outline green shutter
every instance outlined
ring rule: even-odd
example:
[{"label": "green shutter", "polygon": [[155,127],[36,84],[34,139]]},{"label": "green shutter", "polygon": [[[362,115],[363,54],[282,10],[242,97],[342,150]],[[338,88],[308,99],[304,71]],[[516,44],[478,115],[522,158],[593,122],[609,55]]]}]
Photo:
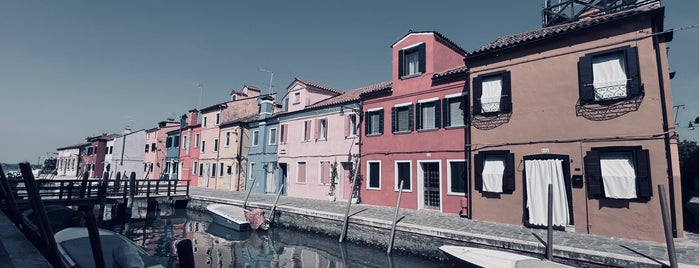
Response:
[{"label": "green shutter", "polygon": [[379,112],[379,134],[383,134],[384,132],[384,112],[385,111],[381,110]]},{"label": "green shutter", "polygon": [[416,129],[419,130],[423,129],[422,120],[422,103],[417,103],[416,106],[415,117]]},{"label": "green shutter", "polygon": [[579,58],[578,67],[579,89],[579,93],[580,103],[582,104],[594,102],[594,89],[592,85],[593,81],[592,56],[590,55]]},{"label": "green shutter", "polygon": [[404,66],[405,62],[404,50],[399,50],[398,53],[398,78],[403,77],[405,74]]},{"label": "green shutter", "polygon": [[414,124],[413,104],[410,104],[408,107],[408,127],[409,131],[413,131],[414,130],[413,126],[414,126],[413,122]]},{"label": "green shutter", "polygon": [[473,85],[472,89],[473,93],[472,95],[473,101],[473,115],[477,115],[481,114],[481,101],[480,99],[482,95],[482,84],[483,78],[480,76],[473,78]]},{"label": "green shutter", "polygon": [[426,58],[425,45],[424,43],[418,46],[419,68],[419,72],[424,73],[426,73]]},{"label": "green shutter", "polygon": [[369,112],[365,112],[364,115],[365,121],[364,119],[365,129],[365,136],[368,136],[370,133],[370,123],[371,119],[369,115],[371,114]]},{"label": "green shutter", "polygon": [[627,84],[627,95],[629,98],[642,95],[643,93],[643,88],[641,82],[638,53],[637,47],[628,47],[625,51],[627,74],[628,81]]},{"label": "green shutter", "polygon": [[503,192],[507,192],[512,193],[515,189],[515,175],[514,154],[507,152],[505,154],[505,167],[503,179]]},{"label": "green shutter", "polygon": [[650,198],[652,195],[652,189],[650,164],[649,155],[649,150],[637,149],[633,151],[635,163],[637,195],[638,198]]},{"label": "green shutter", "polygon": [[505,71],[507,72],[502,73],[502,87],[500,105],[500,112],[507,113],[512,112],[512,99],[511,80],[511,76],[509,71]]},{"label": "green shutter", "polygon": [[444,119],[444,127],[452,126],[450,121],[451,119],[450,108],[450,99],[446,99],[446,98],[442,100],[442,104]]},{"label": "green shutter", "polygon": [[484,167],[485,155],[486,154],[481,153],[477,153],[479,154],[474,155],[474,190],[481,191],[482,191],[483,186],[482,175]]},{"label": "green shutter", "polygon": [[438,100],[434,102],[435,107],[434,111],[435,111],[434,117],[435,115],[434,121],[435,119],[435,128],[437,129],[441,128],[441,102]]},{"label": "green shutter", "polygon": [[600,161],[600,156],[599,152],[595,151],[588,151],[586,157],[584,158],[585,166],[585,172],[587,179],[587,189],[590,196],[603,194],[602,185],[602,181]]},{"label": "green shutter", "polygon": [[396,107],[392,107],[391,111],[392,113],[391,117],[392,119],[392,131],[393,133],[397,132],[398,127],[397,118],[397,109]]}]

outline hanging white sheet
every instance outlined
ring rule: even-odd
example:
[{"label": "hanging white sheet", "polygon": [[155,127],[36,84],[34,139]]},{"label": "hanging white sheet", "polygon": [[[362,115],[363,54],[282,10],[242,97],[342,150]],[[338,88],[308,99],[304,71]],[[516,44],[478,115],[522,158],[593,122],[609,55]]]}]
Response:
[{"label": "hanging white sheet", "polygon": [[617,53],[613,54],[593,57],[593,85],[595,93],[595,100],[609,100],[621,98],[625,98],[627,96],[626,91],[627,78],[626,73],[626,68],[623,54]]},{"label": "hanging white sheet", "polygon": [[496,112],[500,111],[500,101],[502,93],[502,76],[496,76],[494,77],[490,77],[483,80],[482,84],[481,107],[481,112],[487,113],[490,112]]},{"label": "hanging white sheet", "polygon": [[637,198],[636,189],[636,181],[635,170],[632,161],[632,156],[628,153],[605,153],[600,155],[600,165],[604,189],[605,197],[619,199],[632,199]]},{"label": "hanging white sheet", "polygon": [[505,157],[501,155],[487,155],[484,160],[484,166],[482,174],[482,191],[487,192],[502,193],[503,178],[505,167]]},{"label": "hanging white sheet", "polygon": [[568,224],[569,215],[568,206],[568,200],[565,187],[564,177],[562,164],[563,160],[557,159],[549,159],[547,160],[526,160],[525,163],[527,198],[527,206],[529,214],[529,223],[535,225],[547,225],[548,195],[548,184],[552,184],[553,204],[553,225],[558,226],[563,226]]}]

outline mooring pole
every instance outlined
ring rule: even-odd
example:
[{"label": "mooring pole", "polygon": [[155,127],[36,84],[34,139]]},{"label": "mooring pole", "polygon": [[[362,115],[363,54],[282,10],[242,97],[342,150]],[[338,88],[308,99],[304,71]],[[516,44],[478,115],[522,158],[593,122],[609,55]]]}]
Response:
[{"label": "mooring pole", "polygon": [[86,224],[90,243],[95,264],[95,267],[100,268],[105,268],[105,262],[102,247],[101,240],[97,223],[93,213],[93,205],[87,206],[81,206],[80,209],[85,219]]},{"label": "mooring pole", "polygon": [[256,176],[253,176],[253,180],[252,184],[249,189],[247,194],[243,205],[243,209],[246,209],[247,204],[248,200],[249,197],[251,193],[254,186],[256,180]]},{"label": "mooring pole", "polygon": [[548,184],[548,210],[547,214],[548,218],[547,223],[547,240],[546,253],[546,257],[549,261],[553,261],[553,255],[552,257],[553,247],[553,195],[552,184]]},{"label": "mooring pole", "polygon": [[279,188],[271,211],[271,216],[270,223],[274,223],[275,213],[277,206],[284,184],[285,183],[282,183]]},{"label": "mooring pole", "polygon": [[358,175],[358,167],[359,165],[357,164],[353,175],[351,191],[348,199],[347,202],[346,212],[345,212],[343,225],[339,241],[341,243],[343,242],[347,232],[348,226],[350,207],[351,207],[352,199],[356,190],[356,182]]},{"label": "mooring pole", "polygon": [[665,237],[668,255],[669,255],[670,267],[677,268],[678,266],[676,254],[671,226],[671,221],[668,213],[665,189],[664,190],[664,185],[658,185],[659,199],[660,204]]},{"label": "mooring pole", "polygon": [[395,210],[391,233],[389,243],[387,250],[387,254],[390,255],[391,253],[394,241],[395,234],[395,230],[397,223],[400,206],[404,180],[401,180],[399,184],[399,191],[397,199],[396,209]]},{"label": "mooring pole", "polygon": [[195,268],[195,263],[193,255],[193,250],[192,241],[188,239],[184,239],[176,242],[176,246],[177,252],[178,257],[179,267],[184,268]]},{"label": "mooring pole", "polygon": [[0,188],[4,190],[4,197],[8,205],[12,219],[16,226],[20,226],[22,221],[21,217],[21,213],[16,202],[15,196],[13,192],[6,176],[0,164]]}]

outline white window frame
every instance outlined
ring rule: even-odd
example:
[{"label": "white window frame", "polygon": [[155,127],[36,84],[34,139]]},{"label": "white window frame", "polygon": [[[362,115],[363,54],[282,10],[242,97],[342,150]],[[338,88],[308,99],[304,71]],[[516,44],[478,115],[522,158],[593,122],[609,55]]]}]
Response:
[{"label": "white window frame", "polygon": [[226,139],[225,146],[227,149],[230,145],[231,137],[231,133],[232,132],[228,131],[226,133]]},{"label": "white window frame", "polygon": [[195,135],[194,148],[198,148],[200,143],[200,133],[196,133]]},{"label": "white window frame", "polygon": [[205,140],[202,140],[201,143],[201,148],[200,153],[205,153]]},{"label": "white window frame", "polygon": [[251,146],[253,146],[254,147],[259,145],[259,130],[253,130],[252,133],[252,139]]},{"label": "white window frame", "polygon": [[[296,164],[296,183],[299,184],[307,184],[308,182],[308,162],[306,161],[297,161]],[[304,163],[305,169],[305,181],[303,182],[299,181],[299,175],[300,167],[300,163]]]},{"label": "white window frame", "polygon": [[348,114],[349,118],[348,119],[350,123],[349,126],[349,135],[346,137],[349,138],[353,138],[357,136],[357,128],[358,120],[357,122],[358,117],[356,113],[351,113],[353,114]]},{"label": "white window frame", "polygon": [[464,196],[465,192],[453,192],[451,191],[452,187],[451,188],[452,184],[451,175],[452,174],[451,163],[456,162],[463,162],[467,173],[468,173],[468,164],[467,164],[465,159],[448,159],[447,162],[447,195],[449,195]]},{"label": "white window frame", "polygon": [[[447,106],[446,109],[448,113],[451,113],[451,109],[450,102],[451,101],[455,99],[463,99],[466,104],[466,99],[465,99],[468,94],[466,92],[462,92],[462,93],[451,94],[444,96],[444,101],[443,106]],[[450,119],[449,126],[446,126],[446,124],[445,119],[447,115],[446,114],[442,114],[442,124],[446,129],[451,128],[455,128],[464,127],[466,119],[465,114],[462,118],[462,122],[463,121],[461,125],[454,125]],[[464,109],[464,115],[466,111]]]},{"label": "white window frame", "polygon": [[319,140],[327,140],[328,138],[328,119],[326,118],[322,118],[317,122],[319,122],[319,126],[318,127],[320,128],[319,132],[320,132],[319,136]]},{"label": "white window frame", "polygon": [[191,175],[197,175],[198,167],[198,162],[197,160],[193,160],[192,171]]},{"label": "white window frame", "polygon": [[[278,132],[278,128],[274,127],[269,129],[268,141],[268,145],[276,145],[278,142],[278,137],[279,133]],[[274,136],[273,134],[274,132]]]},{"label": "white window frame", "polygon": [[416,167],[417,177],[416,184],[418,188],[416,193],[422,193],[418,195],[418,210],[424,208],[424,171],[422,167],[422,163],[438,163],[438,168],[440,172],[440,178],[439,176],[440,186],[440,206],[439,211],[443,213],[443,208],[445,201],[444,196],[441,189],[442,189],[443,178],[442,167],[442,160],[417,160],[416,164],[417,168]]},{"label": "white window frame", "polygon": [[398,174],[399,176],[398,164],[401,163],[408,163],[410,172],[409,173],[410,188],[402,190],[404,191],[402,192],[413,192],[413,183],[414,185],[412,174],[412,167],[413,165],[411,160],[395,160],[394,163],[394,191],[397,192],[399,191],[399,179]]},{"label": "white window frame", "polygon": [[[435,130],[440,128],[439,126],[438,128],[436,121],[434,122],[434,126],[430,128],[425,128],[425,114],[423,110],[425,107],[421,105],[416,105],[415,107],[417,111],[418,106],[419,106],[421,117],[422,122],[420,122],[421,128],[415,130],[422,130],[420,131],[429,130]],[[417,103],[421,104],[434,103],[434,114],[432,115],[433,121],[435,118],[437,113],[443,114],[442,113],[442,111],[437,111],[438,107],[436,106],[438,106],[437,102],[441,100],[437,97],[433,97],[433,98],[418,100]],[[441,116],[440,117],[440,121],[442,121]]]},{"label": "white window frame", "polygon": [[[252,185],[253,176],[254,172],[254,167],[256,163],[257,162],[249,162],[249,169],[247,173],[247,178],[249,182],[250,180]],[[250,187],[254,187],[254,184],[253,186]]]},{"label": "white window frame", "polygon": [[[382,112],[384,114],[383,107],[379,108],[367,109],[367,118],[364,120],[370,120],[372,113],[377,113],[380,118]],[[381,125],[379,127],[379,132],[373,133],[375,132],[368,133],[367,136],[377,136],[382,135],[382,132],[380,130],[381,129],[385,128],[383,127],[385,126]],[[370,122],[369,123],[369,131],[373,130],[372,129],[371,126],[373,121],[372,121]],[[384,118],[384,122],[385,124],[385,120]]]},{"label": "white window frame", "polygon": [[[405,133],[409,133],[413,131],[410,128],[411,123],[409,119],[411,116],[410,106],[415,107],[414,106],[412,102],[406,102],[408,103],[403,103],[394,105],[393,108],[395,109],[396,117],[397,122],[395,122],[397,129],[393,132],[393,128],[392,131],[393,133],[396,134]],[[398,117],[399,108],[403,108],[404,107],[408,107],[408,121],[407,123],[409,127],[408,128],[410,129],[404,130],[400,130],[399,127],[400,120],[398,120],[399,116]],[[414,107],[413,109],[412,113],[416,112],[414,111]],[[414,119],[414,114],[413,116],[413,121]],[[414,129],[414,125],[413,123],[413,127]]]},{"label": "white window frame", "polygon": [[294,99],[292,105],[300,104],[301,102],[300,93],[302,92],[298,91],[296,93],[295,91],[293,95]]},{"label": "white window frame", "polygon": [[215,119],[215,124],[217,127],[220,123],[220,112],[217,112],[215,116],[216,120]]},{"label": "white window frame", "polygon": [[[368,160],[366,166],[366,171],[367,177],[366,186],[365,186],[367,190],[381,190],[381,169],[382,171],[381,164],[381,160]],[[379,173],[378,171],[379,176],[378,180],[379,184],[379,187],[378,188],[370,187],[370,184],[372,183],[369,182],[370,178],[370,164],[373,163],[378,163]]]},{"label": "white window frame", "polygon": [[219,143],[219,139],[217,138],[213,140],[215,141],[214,142],[212,152],[218,152]]},{"label": "white window frame", "polygon": [[205,128],[207,127],[207,116],[203,116],[203,118],[202,127]]},{"label": "white window frame", "polygon": [[[301,132],[301,142],[309,142],[313,139],[312,134],[313,133],[306,133],[307,128],[308,130],[312,132],[312,120],[303,120],[303,126]],[[306,126],[306,123],[310,124],[309,125],[308,129]],[[308,135],[308,139],[306,139],[306,134]]]}]

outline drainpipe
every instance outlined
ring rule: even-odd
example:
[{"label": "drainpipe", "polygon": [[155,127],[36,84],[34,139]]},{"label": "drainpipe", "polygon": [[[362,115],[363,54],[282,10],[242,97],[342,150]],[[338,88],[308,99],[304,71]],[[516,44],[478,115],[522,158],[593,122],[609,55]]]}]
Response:
[{"label": "drainpipe", "polygon": [[472,149],[471,128],[472,127],[471,120],[471,115],[470,111],[471,103],[471,93],[469,85],[470,85],[470,71],[469,74],[466,78],[465,84],[464,86],[470,90],[467,91],[468,95],[465,99],[464,120],[467,125],[465,129],[465,146],[466,144],[465,157],[467,166],[466,179],[466,185],[467,191],[466,195],[467,201],[467,218],[472,219],[472,193],[471,180],[472,176],[471,173],[474,166],[471,160]]},{"label": "drainpipe", "polygon": [[[659,84],[663,125],[664,139],[665,153],[667,168],[667,176],[669,192],[670,213],[671,215],[672,231],[673,237],[677,237],[676,207],[675,206],[675,197],[674,176],[672,166],[671,152],[670,145],[669,122],[667,112],[667,102],[665,94],[666,89],[664,84],[663,71],[663,67],[661,61],[661,57],[659,44],[660,42],[658,34],[653,35],[653,47],[655,51],[656,66]],[[653,28],[653,33],[659,33],[658,25],[654,23]]]},{"label": "drainpipe", "polygon": [[242,169],[241,170],[242,155],[241,157],[242,152],[243,140],[243,130],[241,126],[239,126],[238,129],[239,135],[237,147],[238,151],[236,156],[237,160],[237,176],[236,187],[236,191],[240,191],[240,177]]}]

